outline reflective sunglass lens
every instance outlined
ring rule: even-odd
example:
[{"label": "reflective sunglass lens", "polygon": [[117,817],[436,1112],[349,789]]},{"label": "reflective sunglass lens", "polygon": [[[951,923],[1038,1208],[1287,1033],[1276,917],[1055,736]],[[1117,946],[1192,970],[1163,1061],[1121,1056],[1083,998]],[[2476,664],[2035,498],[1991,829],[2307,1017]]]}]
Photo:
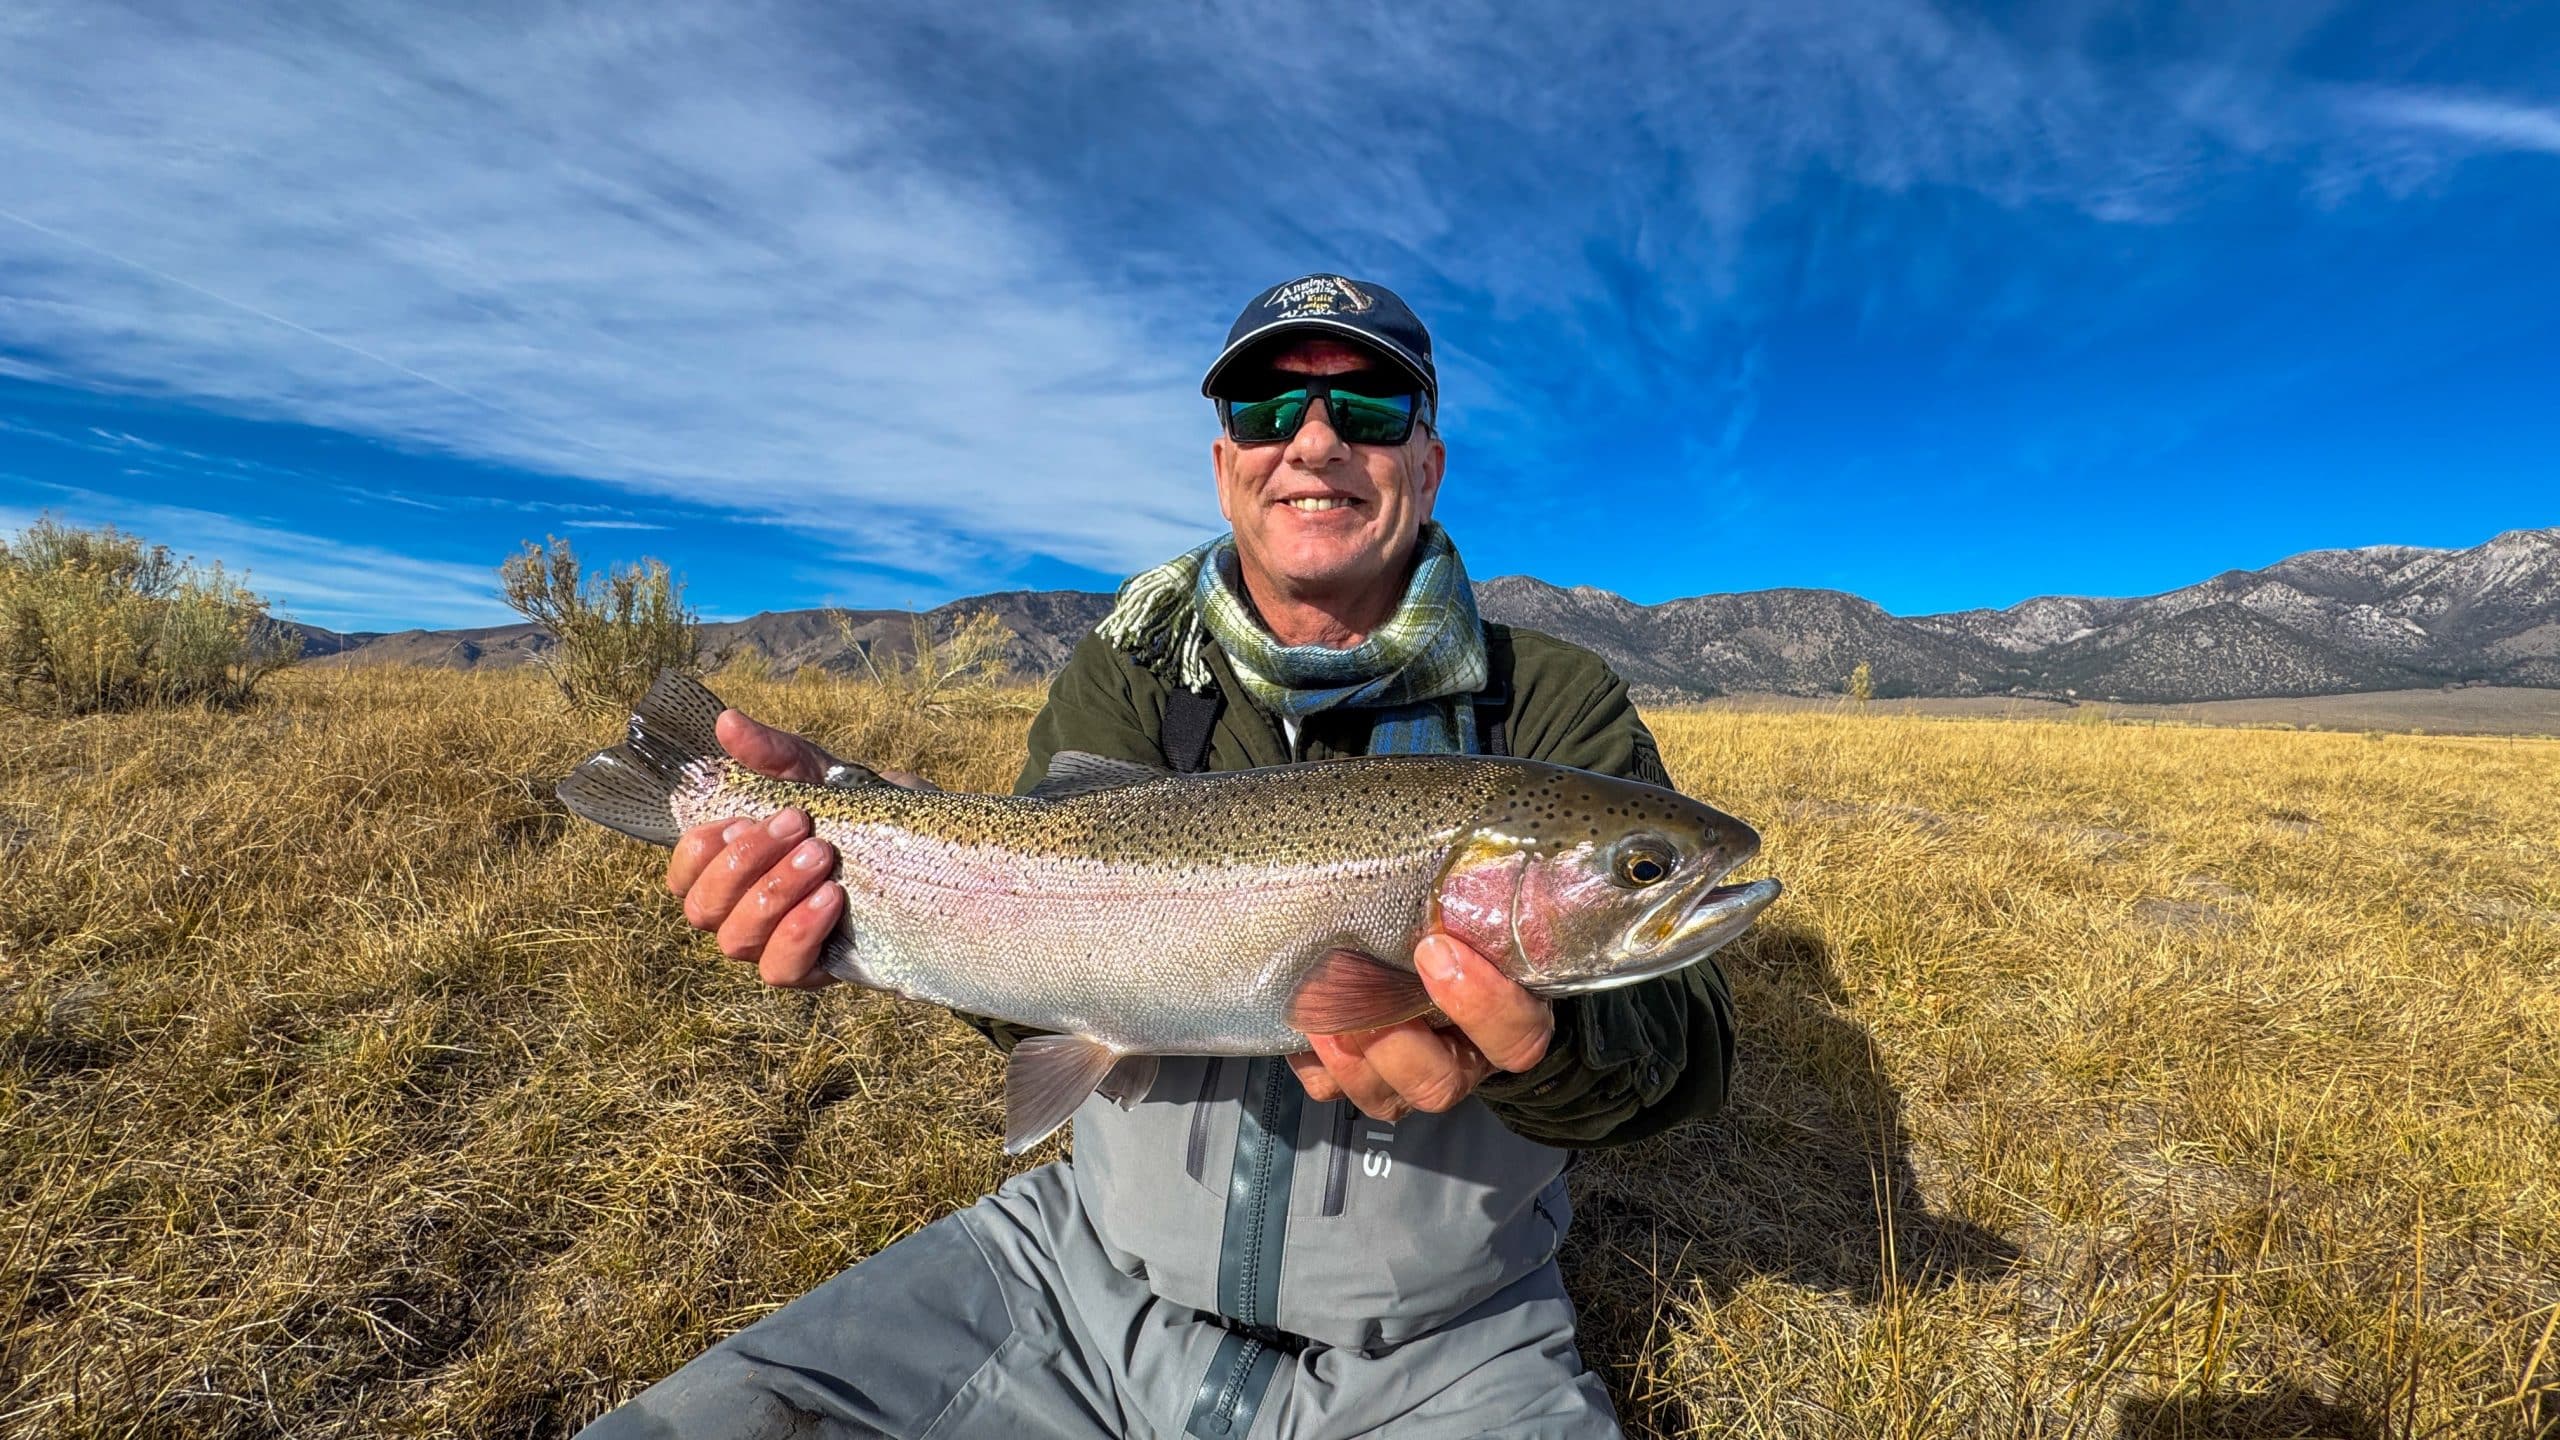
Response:
[{"label": "reflective sunglass lens", "polygon": [[1366,444],[1401,444],[1410,434],[1414,416],[1415,397],[1411,395],[1373,397],[1337,391],[1328,396],[1328,416],[1337,433],[1347,442]]},{"label": "reflective sunglass lens", "polygon": [[1297,430],[1307,408],[1308,396],[1305,390],[1295,390],[1264,400],[1247,403],[1229,403],[1228,421],[1231,438],[1243,443],[1258,443],[1288,438]]},{"label": "reflective sunglass lens", "polygon": [[1328,422],[1341,440],[1354,444],[1388,445],[1405,443],[1416,420],[1418,398],[1414,393],[1374,396],[1340,390],[1300,388],[1254,402],[1227,401],[1223,404],[1229,436],[1239,443],[1253,444],[1287,440],[1297,433],[1314,396],[1320,393],[1326,402]]}]

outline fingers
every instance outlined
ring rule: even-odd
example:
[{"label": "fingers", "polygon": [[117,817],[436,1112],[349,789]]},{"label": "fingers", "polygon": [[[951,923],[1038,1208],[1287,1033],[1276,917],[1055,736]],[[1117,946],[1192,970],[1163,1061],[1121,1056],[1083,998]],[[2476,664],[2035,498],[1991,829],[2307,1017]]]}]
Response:
[{"label": "fingers", "polygon": [[[841,888],[829,882],[837,859],[832,847],[815,837],[807,814],[787,808],[763,823],[745,820],[695,828],[679,838],[665,878],[671,891],[683,897],[686,920],[697,928],[715,931],[720,950],[731,958],[756,962],[765,983],[792,988],[811,988],[833,982],[821,967],[826,941],[841,919],[845,900]],[[772,778],[822,784],[832,759],[813,742],[730,709],[718,716],[714,730],[724,750],[746,767]]]},{"label": "fingers", "polygon": [[837,982],[822,966],[825,943],[843,915],[844,892],[838,884],[822,881],[805,899],[787,910],[756,958],[760,978],[767,984],[786,988],[813,989]]},{"label": "fingers", "polygon": [[1310,1046],[1341,1096],[1373,1119],[1392,1122],[1410,1113],[1413,1108],[1392,1086],[1388,1085],[1366,1058],[1364,1044],[1375,1032],[1357,1034],[1309,1036]]},{"label": "fingers", "polygon": [[1520,987],[1471,947],[1442,933],[1426,936],[1415,949],[1415,967],[1426,988],[1447,1018],[1484,1058],[1498,1069],[1517,1073],[1534,1067],[1545,1055],[1553,1035],[1554,1013],[1550,1003]]},{"label": "fingers", "polygon": [[[804,833],[769,866],[748,876],[745,886],[716,928],[721,952],[737,959],[758,959],[787,914],[831,879],[836,858],[831,845]],[[714,878],[725,878],[717,865],[696,887],[697,892]]]},{"label": "fingers", "polygon": [[1312,1051],[1289,1055],[1287,1059],[1310,1098],[1321,1102],[1342,1098],[1342,1089],[1334,1080],[1324,1061]]},{"label": "fingers", "polygon": [[[812,834],[807,816],[796,809],[785,809],[764,822],[738,821],[711,836],[715,842],[725,839],[683,886],[684,911],[687,922],[700,930],[723,930],[741,903],[779,867],[790,875],[785,859]],[[791,899],[795,901],[815,885],[815,878],[804,876],[807,881]],[[671,863],[670,885],[679,879]],[[820,867],[816,878],[823,878],[825,867]]]},{"label": "fingers", "polygon": [[1346,1098],[1371,1118],[1392,1122],[1418,1110],[1440,1113],[1457,1107],[1495,1068],[1463,1036],[1438,1030],[1419,1020],[1375,1031],[1310,1037],[1311,1054],[1289,1057],[1312,1099]]},{"label": "fingers", "polygon": [[1411,1108],[1439,1114],[1457,1107],[1494,1068],[1462,1035],[1437,1030],[1418,1020],[1364,1036],[1363,1055],[1381,1085]]},{"label": "fingers", "polygon": [[668,870],[668,887],[683,897],[686,920],[697,928],[715,931],[720,950],[731,958],[756,962],[765,983],[792,988],[810,988],[834,982],[821,967],[826,941],[841,919],[845,900],[841,887],[831,882],[837,858],[832,847],[812,834],[807,816],[798,810],[784,810],[765,822],[739,820],[695,829],[682,836]]},{"label": "fingers", "polygon": [[821,783],[830,760],[825,751],[804,737],[757,722],[736,709],[723,710],[714,727],[717,738],[730,755],[748,768],[770,777],[814,784]]},{"label": "fingers", "polygon": [[[791,847],[811,833],[805,813],[788,808],[763,821],[744,819],[730,822],[720,829],[701,827],[679,839],[679,855],[669,863],[668,884],[683,898],[686,922],[698,929],[717,930],[749,888],[788,853]],[[679,873],[689,866],[691,874]]]},{"label": "fingers", "polygon": [[732,840],[756,826],[756,822],[744,819],[707,824],[685,832],[680,838],[669,861],[665,881],[670,892],[680,897],[685,896],[697,880]]},{"label": "fingers", "polygon": [[1451,1030],[1419,1019],[1373,1031],[1309,1037],[1311,1052],[1290,1059],[1311,1097],[1328,1100],[1336,1091],[1370,1117],[1391,1122],[1416,1110],[1438,1113],[1457,1107],[1495,1070],[1526,1071],[1543,1058],[1553,1035],[1553,1011],[1549,1003],[1519,987],[1469,946],[1437,933],[1425,938],[1415,953],[1416,968]]}]

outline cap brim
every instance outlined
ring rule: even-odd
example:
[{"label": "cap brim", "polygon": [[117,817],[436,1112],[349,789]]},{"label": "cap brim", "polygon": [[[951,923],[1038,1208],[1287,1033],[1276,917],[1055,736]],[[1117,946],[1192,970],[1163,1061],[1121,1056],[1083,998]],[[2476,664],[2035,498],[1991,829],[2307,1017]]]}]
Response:
[{"label": "cap brim", "polygon": [[1436,385],[1429,367],[1414,353],[1371,332],[1342,321],[1318,317],[1307,317],[1271,322],[1231,341],[1208,369],[1201,383],[1201,394],[1214,398],[1217,379],[1239,355],[1274,336],[1295,332],[1319,332],[1342,335],[1393,360],[1409,372],[1427,394],[1436,397]]}]

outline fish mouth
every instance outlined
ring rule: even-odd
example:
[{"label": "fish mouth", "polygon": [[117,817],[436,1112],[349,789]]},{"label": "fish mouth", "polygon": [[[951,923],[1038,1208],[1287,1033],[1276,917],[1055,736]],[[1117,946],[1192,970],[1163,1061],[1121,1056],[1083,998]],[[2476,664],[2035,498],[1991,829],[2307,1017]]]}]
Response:
[{"label": "fish mouth", "polygon": [[1779,880],[1771,877],[1748,882],[1710,886],[1687,908],[1662,949],[1678,957],[1677,964],[1685,964],[1712,952],[1738,936],[1783,892]]},{"label": "fish mouth", "polygon": [[1539,989],[1541,993],[1562,994],[1609,990],[1650,980],[1696,963],[1742,934],[1783,891],[1775,877],[1727,886],[1713,883],[1718,877],[1709,874],[1668,899],[1631,927],[1628,964],[1604,975]]}]

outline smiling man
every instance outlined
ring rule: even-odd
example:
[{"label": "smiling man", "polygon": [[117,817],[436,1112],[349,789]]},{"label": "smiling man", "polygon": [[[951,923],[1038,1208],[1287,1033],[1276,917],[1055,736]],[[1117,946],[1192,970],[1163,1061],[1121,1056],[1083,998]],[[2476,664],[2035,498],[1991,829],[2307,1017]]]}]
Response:
[{"label": "smiling man", "polygon": [[[1550,1002],[1517,987],[1478,952],[1436,933],[1415,954],[1441,1018],[1312,1041],[1312,1051],[1280,1060],[1166,1059],[1145,1096],[1089,1100],[1076,1116],[1074,1159],[1029,1171],[733,1336],[590,1429],[592,1435],[776,1436],[1580,1436],[1618,1433],[1606,1390],[1581,1361],[1555,1256],[1571,1217],[1562,1175],[1571,1148],[1626,1143],[1721,1104],[1734,1047],[1728,990],[1712,959],[1652,982]],[[1432,517],[1446,464],[1429,336],[1408,306],[1381,286],[1314,274],[1264,291],[1241,314],[1203,384],[1221,422],[1211,455],[1229,534],[1134,578],[1053,683],[1018,789],[1038,784],[1055,753],[1075,749],[1184,771],[1237,770],[1372,753],[1509,753],[1667,785],[1654,744],[1618,680],[1594,655],[1545,636],[1480,621],[1457,549]],[[668,875],[689,919],[776,985],[823,984],[818,943],[844,913],[830,852],[796,811],[761,826],[705,827],[679,844]],[[819,782],[835,762],[811,743],[728,713],[720,735],[738,759],[770,774]],[[964,1016],[1009,1049],[1012,1027]]]}]

